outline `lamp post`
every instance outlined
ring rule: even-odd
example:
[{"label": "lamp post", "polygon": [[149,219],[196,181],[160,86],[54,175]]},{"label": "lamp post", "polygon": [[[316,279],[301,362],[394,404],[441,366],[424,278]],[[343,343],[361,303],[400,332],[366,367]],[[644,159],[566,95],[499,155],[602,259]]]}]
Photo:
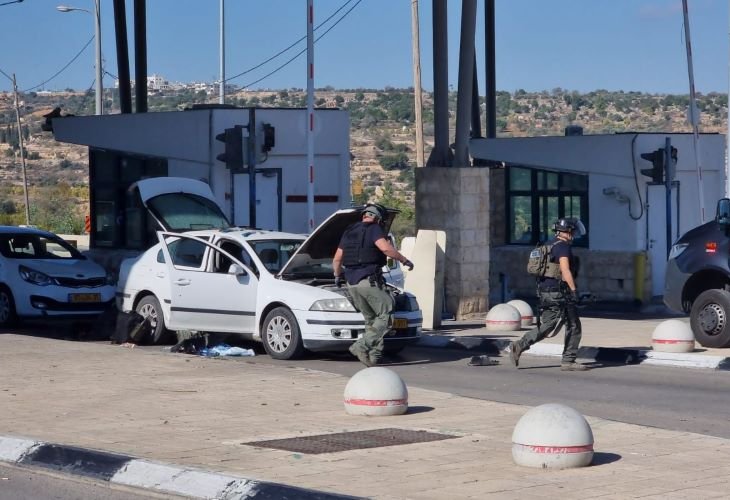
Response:
[{"label": "lamp post", "polygon": [[101,40],[100,4],[100,3],[100,0],[94,0],[94,13],[86,9],[62,5],[57,6],[56,9],[61,12],[84,11],[95,17],[95,87],[96,101],[96,115],[103,115],[103,94],[102,73]]}]

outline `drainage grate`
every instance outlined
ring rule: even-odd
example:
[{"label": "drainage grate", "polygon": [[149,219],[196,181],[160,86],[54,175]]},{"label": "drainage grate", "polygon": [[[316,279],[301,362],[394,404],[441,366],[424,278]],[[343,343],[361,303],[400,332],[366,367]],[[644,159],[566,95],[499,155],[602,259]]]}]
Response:
[{"label": "drainage grate", "polygon": [[364,431],[346,432],[274,440],[247,442],[242,444],[258,447],[269,448],[307,454],[335,453],[350,450],[374,448],[435,441],[456,438],[455,436],[424,431],[417,431],[392,428]]}]

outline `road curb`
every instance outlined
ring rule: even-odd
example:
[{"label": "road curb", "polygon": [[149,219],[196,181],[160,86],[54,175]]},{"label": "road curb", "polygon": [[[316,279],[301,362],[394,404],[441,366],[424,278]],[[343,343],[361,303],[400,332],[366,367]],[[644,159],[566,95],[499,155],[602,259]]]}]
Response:
[{"label": "road curb", "polygon": [[306,500],[341,500],[358,498],[296,487],[283,484],[265,482],[223,474],[208,472],[203,470],[154,462],[124,455],[15,437],[0,436],[0,462],[7,462],[19,465],[38,467],[122,485],[175,494],[197,499],[246,500],[281,498],[294,498]]},{"label": "road curb", "polygon": [[[650,349],[584,346],[579,349],[578,355],[580,359],[599,363],[626,364],[645,364],[721,370],[730,370],[730,357],[707,355],[696,353],[672,353],[656,351]],[[421,346],[475,351],[489,355],[499,355],[504,353],[508,348],[511,341],[503,339],[488,339],[477,337],[429,334],[424,334],[418,342]],[[536,343],[530,347],[529,351],[524,351],[522,355],[531,355],[551,357],[562,357],[563,346],[558,344]]]}]

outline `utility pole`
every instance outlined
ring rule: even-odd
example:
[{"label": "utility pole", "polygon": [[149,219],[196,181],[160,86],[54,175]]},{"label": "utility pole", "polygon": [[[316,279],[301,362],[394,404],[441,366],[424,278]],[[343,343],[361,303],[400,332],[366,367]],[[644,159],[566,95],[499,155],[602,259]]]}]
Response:
[{"label": "utility pole", "polygon": [[225,0],[220,0],[220,18],[219,22],[220,28],[219,52],[220,60],[220,73],[219,96],[219,104],[225,104],[225,55],[224,14],[224,8]]},{"label": "utility pole", "polygon": [[30,226],[29,199],[27,186],[26,167],[26,162],[23,138],[20,119],[19,106],[19,102],[17,86],[15,72],[12,76],[13,85],[15,106],[17,126],[20,151],[22,170],[23,185],[24,189],[26,223],[26,224]]},{"label": "utility pole", "polygon": [[423,123],[422,116],[422,91],[421,78],[420,55],[420,41],[418,0],[411,0],[412,28],[412,58],[414,82],[415,125],[416,135],[416,167],[424,167]]}]

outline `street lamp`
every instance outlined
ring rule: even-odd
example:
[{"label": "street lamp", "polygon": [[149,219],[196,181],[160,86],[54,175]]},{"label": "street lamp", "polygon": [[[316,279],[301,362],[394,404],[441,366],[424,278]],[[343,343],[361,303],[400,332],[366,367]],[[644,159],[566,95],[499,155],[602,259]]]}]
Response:
[{"label": "street lamp", "polygon": [[95,45],[96,51],[95,58],[96,66],[95,71],[96,115],[103,115],[103,95],[102,72],[101,47],[101,33],[100,10],[100,0],[94,0],[94,13],[86,9],[62,5],[57,6],[56,9],[61,12],[83,11],[95,16]]}]

